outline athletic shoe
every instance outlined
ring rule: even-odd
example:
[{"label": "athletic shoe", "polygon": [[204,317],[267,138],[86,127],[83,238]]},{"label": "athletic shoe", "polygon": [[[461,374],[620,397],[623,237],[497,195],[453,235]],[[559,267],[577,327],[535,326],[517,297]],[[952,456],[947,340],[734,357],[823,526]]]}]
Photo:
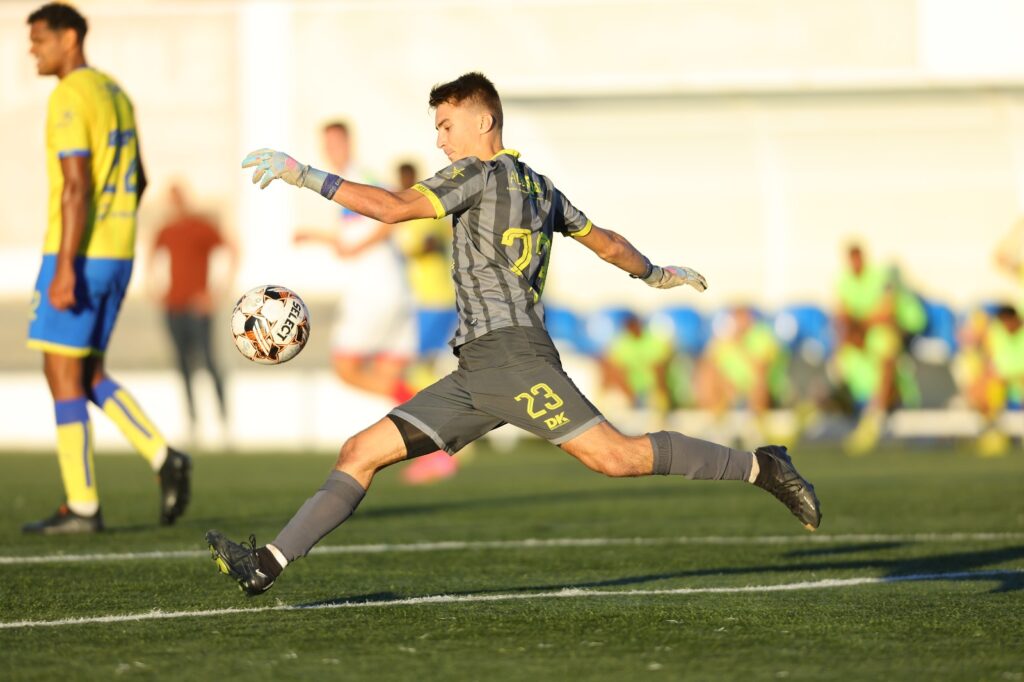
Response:
[{"label": "athletic shoe", "polygon": [[100,532],[104,530],[104,525],[101,510],[91,516],[82,516],[70,510],[66,504],[62,504],[51,517],[23,525],[22,532],[28,534],[56,535],[61,534],[84,534]]},{"label": "athletic shoe", "polygon": [[759,464],[759,472],[756,477],[755,484],[773,495],[787,507],[804,525],[809,530],[814,531],[819,527],[821,518],[820,504],[817,498],[812,485],[797,472],[784,446],[764,446],[757,449],[754,454]]},{"label": "athletic shoe", "polygon": [[257,552],[255,537],[251,534],[249,544],[233,542],[216,530],[209,530],[205,537],[210,549],[212,558],[221,572],[236,580],[241,591],[248,596],[256,596],[268,590],[274,584],[275,578],[261,570],[259,558]]},{"label": "athletic shoe", "polygon": [[192,462],[189,456],[168,447],[168,453],[165,461],[161,467],[158,474],[161,488],[161,500],[160,523],[164,525],[171,525],[183,514],[190,500]]}]

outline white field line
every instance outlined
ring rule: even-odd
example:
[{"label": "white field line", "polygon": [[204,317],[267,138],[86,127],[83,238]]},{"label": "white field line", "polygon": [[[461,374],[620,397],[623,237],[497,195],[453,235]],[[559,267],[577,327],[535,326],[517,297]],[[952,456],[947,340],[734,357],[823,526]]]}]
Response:
[{"label": "white field line", "polygon": [[[478,541],[450,541],[395,544],[374,544],[321,546],[312,550],[312,554],[370,554],[501,549],[523,549],[634,546],[693,545],[794,545],[848,543],[944,543],[1024,540],[1024,533],[961,533],[877,534],[854,534],[834,535],[820,534],[742,537],[730,536],[709,536],[650,538],[567,538]],[[9,565],[104,562],[192,558],[209,555],[206,549],[114,553],[30,555],[24,556],[0,556],[0,566]]]},{"label": "white field line", "polygon": [[564,599],[608,597],[683,596],[702,594],[764,593],[835,588],[922,581],[982,579],[1024,575],[1024,569],[955,572],[907,575],[901,576],[830,579],[768,585],[725,587],[710,587],[640,590],[601,590],[577,588],[568,588],[557,591],[525,593],[438,595],[379,601],[350,601],[303,605],[279,604],[254,608],[231,608],[183,611],[165,611],[155,610],[141,613],[85,617],[43,621],[31,620],[0,622],[0,630],[75,625],[209,617],[213,616],[288,611],[305,611],[350,608],[381,608],[423,605],[551,599]]}]

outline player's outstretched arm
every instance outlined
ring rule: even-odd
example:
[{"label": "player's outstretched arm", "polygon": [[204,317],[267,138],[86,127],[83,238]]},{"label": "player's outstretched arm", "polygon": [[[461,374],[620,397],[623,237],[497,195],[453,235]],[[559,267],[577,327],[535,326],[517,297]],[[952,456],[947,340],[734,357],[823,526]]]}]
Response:
[{"label": "player's outstretched arm", "polygon": [[671,288],[683,285],[688,285],[701,292],[707,289],[707,282],[701,274],[690,268],[679,266],[660,266],[652,264],[648,258],[641,253],[625,238],[613,231],[593,226],[591,230],[577,240],[604,260],[629,273],[632,277],[641,279],[647,284],[655,288]]},{"label": "player's outstretched arm", "polygon": [[310,189],[350,210],[383,223],[391,224],[419,218],[432,218],[436,215],[433,207],[425,196],[411,189],[394,192],[380,188],[348,181],[336,175],[299,162],[283,152],[264,148],[249,153],[242,162],[242,168],[254,168],[252,181],[263,189],[276,179],[280,179],[291,185]]}]

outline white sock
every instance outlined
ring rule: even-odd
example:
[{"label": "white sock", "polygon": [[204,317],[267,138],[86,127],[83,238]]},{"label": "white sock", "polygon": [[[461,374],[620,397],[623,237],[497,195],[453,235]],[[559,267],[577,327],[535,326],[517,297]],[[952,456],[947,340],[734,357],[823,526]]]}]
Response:
[{"label": "white sock", "polygon": [[278,548],[271,544],[267,544],[266,547],[274,557],[281,566],[282,570],[288,565],[288,561]]},{"label": "white sock", "polygon": [[67,504],[68,508],[74,513],[80,516],[90,517],[95,515],[98,511],[99,507],[99,501],[75,502],[68,501]]},{"label": "white sock", "polygon": [[751,452],[752,460],[751,471],[747,481],[753,484],[755,481],[760,469],[758,460],[756,456]]},{"label": "white sock", "polygon": [[157,454],[156,454],[151,462],[151,466],[154,472],[159,472],[167,458],[168,454],[168,449],[165,444]]}]

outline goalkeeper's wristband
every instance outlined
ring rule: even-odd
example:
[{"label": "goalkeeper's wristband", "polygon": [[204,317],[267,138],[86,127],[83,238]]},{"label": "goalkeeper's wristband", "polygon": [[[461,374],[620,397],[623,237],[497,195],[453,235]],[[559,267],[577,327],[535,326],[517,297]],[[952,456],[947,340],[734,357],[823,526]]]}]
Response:
[{"label": "goalkeeper's wristband", "polygon": [[645,272],[641,275],[630,274],[630,278],[638,279],[647,280],[652,274],[654,270],[655,266],[645,256],[646,266]]},{"label": "goalkeeper's wristband", "polygon": [[306,166],[306,168],[300,176],[302,186],[317,192],[322,196],[328,200],[332,199],[344,180],[339,176],[314,168],[311,166]]}]

